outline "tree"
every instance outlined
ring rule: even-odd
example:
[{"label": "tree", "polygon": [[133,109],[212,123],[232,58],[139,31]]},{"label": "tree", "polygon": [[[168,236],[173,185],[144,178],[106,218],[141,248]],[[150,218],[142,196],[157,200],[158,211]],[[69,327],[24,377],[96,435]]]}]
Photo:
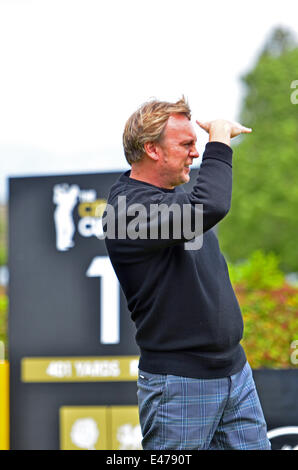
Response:
[{"label": "tree", "polygon": [[253,129],[251,134],[243,135],[233,147],[234,151],[233,166],[233,192],[231,209],[228,215],[219,226],[219,238],[222,250],[230,261],[234,262],[248,257],[256,250],[261,249],[265,252],[272,252],[279,256],[281,269],[288,272],[298,271],[297,241],[298,219],[298,106],[293,98],[298,97],[298,48],[290,32],[278,28],[271,35],[252,70],[241,78],[246,88],[246,93],[239,119],[242,124]]}]

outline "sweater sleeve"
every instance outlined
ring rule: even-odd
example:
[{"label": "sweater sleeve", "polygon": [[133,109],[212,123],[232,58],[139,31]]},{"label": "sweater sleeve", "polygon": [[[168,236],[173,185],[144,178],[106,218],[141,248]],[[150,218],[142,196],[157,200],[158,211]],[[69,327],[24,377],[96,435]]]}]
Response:
[{"label": "sweater sleeve", "polygon": [[203,232],[213,227],[228,213],[231,204],[232,186],[232,160],[233,150],[227,145],[220,142],[208,142],[204,153],[201,166],[194,186],[192,191],[189,195],[189,202],[192,204],[203,204]]},{"label": "sweater sleeve", "polygon": [[[103,226],[107,244],[113,243],[114,248],[113,237],[117,242],[117,248],[123,250],[142,250],[149,251],[175,245],[175,244],[192,240],[216,225],[228,212],[230,208],[232,188],[232,149],[226,144],[219,142],[207,142],[196,180],[191,192],[177,191],[163,191],[159,188],[149,185],[128,185],[129,189],[122,193],[116,192],[110,201],[115,209],[116,219],[112,221],[117,229],[114,238],[113,231],[107,231],[106,221],[109,225],[110,219],[104,216]],[[121,201],[118,197],[123,196]]]}]

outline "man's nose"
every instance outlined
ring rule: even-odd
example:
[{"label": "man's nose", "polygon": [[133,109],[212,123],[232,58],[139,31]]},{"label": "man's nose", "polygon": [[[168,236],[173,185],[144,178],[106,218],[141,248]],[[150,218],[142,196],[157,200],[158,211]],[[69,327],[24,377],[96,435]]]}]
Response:
[{"label": "man's nose", "polygon": [[199,154],[195,146],[193,146],[193,148],[191,150],[191,154],[192,158],[198,158],[199,156]]}]

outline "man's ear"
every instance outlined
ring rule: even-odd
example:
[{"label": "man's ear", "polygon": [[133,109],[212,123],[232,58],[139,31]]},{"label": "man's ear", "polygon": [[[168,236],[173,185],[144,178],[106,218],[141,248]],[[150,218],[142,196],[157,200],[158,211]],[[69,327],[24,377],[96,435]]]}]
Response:
[{"label": "man's ear", "polygon": [[156,142],[146,142],[144,145],[144,149],[147,155],[152,159],[156,161],[159,160],[160,156],[160,148]]}]

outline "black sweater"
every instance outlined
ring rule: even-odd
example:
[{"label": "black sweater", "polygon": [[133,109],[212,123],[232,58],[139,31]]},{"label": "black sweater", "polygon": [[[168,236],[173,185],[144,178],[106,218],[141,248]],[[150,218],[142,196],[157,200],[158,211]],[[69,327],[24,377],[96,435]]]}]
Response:
[{"label": "black sweater", "polygon": [[[159,187],[130,178],[129,171],[123,174],[111,188],[108,203],[115,209],[116,215],[119,208],[119,196],[126,196],[126,207],[132,204],[143,204],[149,211],[149,204],[177,204],[182,208],[184,203],[190,205],[193,222],[198,203],[203,205],[203,243],[200,249],[193,250],[185,249],[185,244],[188,240],[183,237],[183,231],[179,240],[173,234],[173,220],[180,215],[170,216],[171,221],[169,235],[165,238],[160,235],[153,239],[145,238],[120,237],[117,229],[115,237],[108,235],[107,227],[111,220],[104,214],[103,223],[106,236],[105,241],[109,256],[127,300],[129,310],[137,329],[136,340],[141,352],[139,367],[146,372],[178,375],[195,378],[218,378],[234,374],[242,368],[246,361],[245,354],[240,344],[243,331],[243,323],[240,309],[230,281],[227,266],[212,228],[226,215],[230,207],[232,188],[232,148],[220,142],[208,142],[206,147],[196,181],[192,191],[188,193],[179,186],[172,190]],[[125,224],[129,224],[133,217],[128,217]]]}]

